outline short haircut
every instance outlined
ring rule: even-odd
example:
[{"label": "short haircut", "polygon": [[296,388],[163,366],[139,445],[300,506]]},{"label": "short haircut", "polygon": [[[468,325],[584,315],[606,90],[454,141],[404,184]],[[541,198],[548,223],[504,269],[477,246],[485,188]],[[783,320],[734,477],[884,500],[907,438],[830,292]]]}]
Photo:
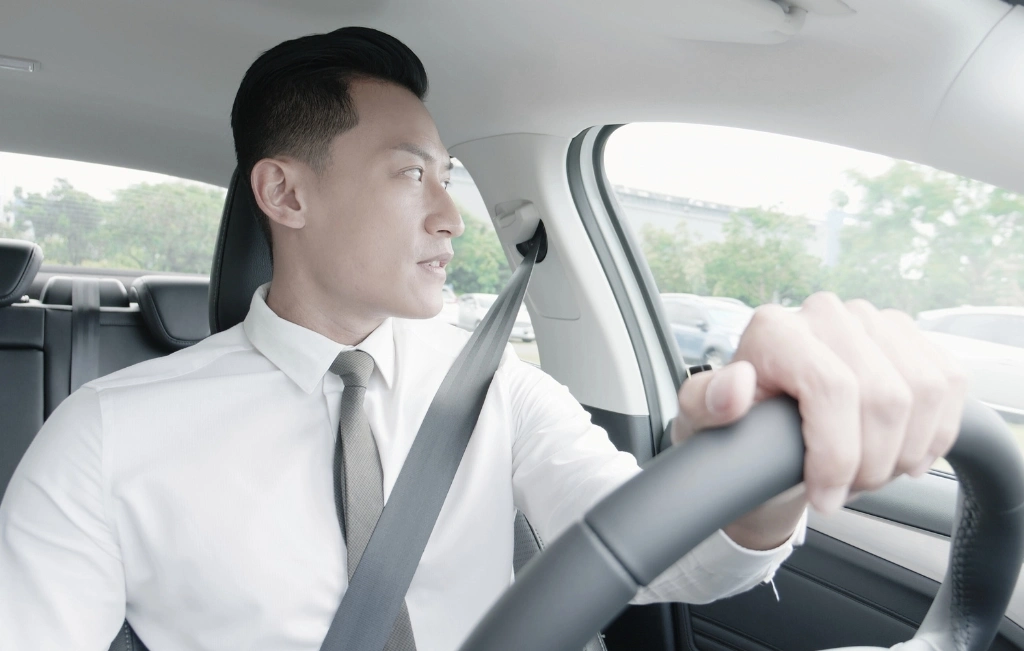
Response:
[{"label": "short haircut", "polygon": [[[422,63],[412,50],[394,37],[374,29],[362,27],[344,27],[329,33],[309,35],[284,42],[264,52],[247,70],[238,89],[231,112],[231,123],[239,174],[246,184],[256,163],[263,158],[287,155],[306,162],[320,175],[329,163],[329,146],[336,136],[356,126],[359,120],[349,93],[351,82],[362,79],[390,82],[406,88],[423,101],[428,91],[428,79]],[[254,204],[260,227],[273,250],[269,218]]]}]

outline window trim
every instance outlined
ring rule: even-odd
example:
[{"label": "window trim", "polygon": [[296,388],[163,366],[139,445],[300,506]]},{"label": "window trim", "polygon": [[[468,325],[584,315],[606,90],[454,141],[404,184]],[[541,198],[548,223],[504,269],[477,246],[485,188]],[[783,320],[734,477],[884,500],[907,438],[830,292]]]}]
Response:
[{"label": "window trim", "polygon": [[[678,407],[676,395],[686,375],[686,370],[663,311],[652,274],[629,229],[618,217],[620,209],[604,170],[603,162],[605,146],[612,133],[622,125],[610,125],[587,129],[570,142],[567,159],[567,174],[570,192],[590,241],[608,280],[631,341],[647,399],[651,430],[650,453],[637,456],[641,463],[667,446],[667,433]],[[654,356],[660,351],[660,360]]]}]

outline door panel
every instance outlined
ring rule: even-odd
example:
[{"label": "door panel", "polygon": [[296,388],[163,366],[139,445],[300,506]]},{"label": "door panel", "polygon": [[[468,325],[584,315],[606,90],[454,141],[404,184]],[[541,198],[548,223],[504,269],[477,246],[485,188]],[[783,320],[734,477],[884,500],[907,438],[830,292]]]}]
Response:
[{"label": "door panel", "polygon": [[[688,619],[683,608],[676,611],[684,627],[680,632],[682,639],[692,638],[693,648],[703,651],[764,651],[775,650],[810,651],[857,645],[888,647],[911,637],[925,614],[938,587],[937,582],[821,533],[809,530],[806,544],[797,549],[776,575],[775,584],[779,594],[778,602],[770,585],[762,585],[746,593],[708,605],[690,607]],[[991,650],[1024,649],[1024,630],[1006,619]]]}]

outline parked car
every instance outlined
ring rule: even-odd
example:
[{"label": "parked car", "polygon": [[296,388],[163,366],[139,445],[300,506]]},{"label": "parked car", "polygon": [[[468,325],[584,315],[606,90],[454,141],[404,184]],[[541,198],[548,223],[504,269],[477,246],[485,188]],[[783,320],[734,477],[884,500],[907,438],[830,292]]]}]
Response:
[{"label": "parked car", "polygon": [[[468,330],[474,330],[480,323],[489,309],[497,298],[496,294],[470,293],[462,295],[459,299],[457,325]],[[533,327],[524,304],[520,309],[510,337],[525,342],[532,342],[535,338]]]},{"label": "parked car", "polygon": [[674,293],[661,295],[665,312],[680,352],[688,364],[706,363],[716,367],[726,364],[732,359],[742,333],[753,315],[754,310],[737,299],[720,297],[707,297],[690,294]]},{"label": "parked car", "polygon": [[935,310],[919,313],[917,321],[919,326],[926,331],[931,339],[951,352],[961,361],[970,378],[972,395],[1014,421],[1024,421],[1024,394],[1019,390],[1024,384],[1024,307],[965,307]]}]

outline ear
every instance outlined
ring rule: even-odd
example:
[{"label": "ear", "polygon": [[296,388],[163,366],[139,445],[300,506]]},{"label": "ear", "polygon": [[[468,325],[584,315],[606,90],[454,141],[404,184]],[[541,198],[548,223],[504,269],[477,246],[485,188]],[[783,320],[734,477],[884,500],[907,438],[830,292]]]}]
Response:
[{"label": "ear", "polygon": [[287,228],[300,229],[305,225],[305,213],[303,209],[302,194],[299,188],[300,184],[301,172],[293,161],[267,158],[257,162],[252,171],[250,179],[256,201],[259,207],[270,220]]}]

